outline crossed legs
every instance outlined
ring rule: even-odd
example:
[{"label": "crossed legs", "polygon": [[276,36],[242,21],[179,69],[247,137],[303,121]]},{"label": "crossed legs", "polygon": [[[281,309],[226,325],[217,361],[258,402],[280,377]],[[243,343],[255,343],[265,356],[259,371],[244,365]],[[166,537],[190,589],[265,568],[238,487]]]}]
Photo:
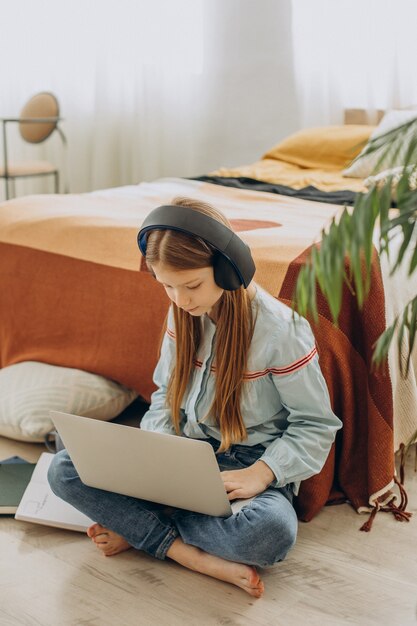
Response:
[{"label": "crossed legs", "polygon": [[295,541],[297,523],[294,510],[286,497],[277,490],[269,489],[236,514],[228,518],[218,518],[175,509],[171,516],[162,505],[88,487],[82,483],[66,451],[56,454],[47,477],[54,492],[96,521],[86,532],[104,556],[113,556],[132,547],[143,550],[159,559],[169,558],[188,568],[236,585],[255,597],[261,597],[264,587],[255,567],[271,565],[283,559]]}]

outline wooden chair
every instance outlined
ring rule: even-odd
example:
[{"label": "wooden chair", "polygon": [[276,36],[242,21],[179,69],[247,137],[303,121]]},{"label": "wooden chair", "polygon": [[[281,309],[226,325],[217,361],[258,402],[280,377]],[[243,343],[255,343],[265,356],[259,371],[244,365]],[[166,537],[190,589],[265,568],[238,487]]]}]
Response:
[{"label": "wooden chair", "polygon": [[5,192],[6,200],[10,198],[9,180],[13,183],[13,195],[15,195],[14,188],[15,179],[42,176],[54,176],[54,187],[55,193],[59,193],[59,171],[57,167],[47,161],[27,161],[14,163],[9,161],[7,141],[7,125],[15,123],[19,125],[20,135],[27,143],[38,144],[44,141],[56,130],[59,134],[66,148],[66,138],[57,123],[62,120],[59,115],[59,105],[55,96],[48,92],[41,92],[32,97],[23,108],[18,118],[1,118],[3,135],[3,166],[0,166],[0,178],[5,179]]}]

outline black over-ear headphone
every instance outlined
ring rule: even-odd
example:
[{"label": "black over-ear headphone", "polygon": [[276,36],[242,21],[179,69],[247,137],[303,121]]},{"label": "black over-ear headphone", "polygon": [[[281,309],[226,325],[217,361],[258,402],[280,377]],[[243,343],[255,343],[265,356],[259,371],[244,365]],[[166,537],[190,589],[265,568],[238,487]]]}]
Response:
[{"label": "black over-ear headphone", "polygon": [[206,215],[191,208],[175,205],[163,205],[151,211],[145,219],[137,237],[138,245],[142,255],[146,256],[147,234],[150,230],[161,229],[176,230],[190,235],[199,237],[215,249],[213,263],[215,283],[223,289],[231,291],[238,289],[242,285],[247,288],[252,279],[256,268],[249,247],[230,229],[218,221]]}]

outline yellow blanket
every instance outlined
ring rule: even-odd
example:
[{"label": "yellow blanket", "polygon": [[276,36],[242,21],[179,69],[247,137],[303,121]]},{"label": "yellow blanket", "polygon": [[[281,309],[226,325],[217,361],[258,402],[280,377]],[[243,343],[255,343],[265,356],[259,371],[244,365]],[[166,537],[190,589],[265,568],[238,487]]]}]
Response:
[{"label": "yellow blanket", "polygon": [[300,189],[311,185],[321,190],[326,191],[350,190],[357,192],[365,190],[362,179],[343,177],[341,171],[332,171],[323,169],[305,168],[281,160],[265,158],[254,163],[233,168],[222,167],[209,174],[213,176],[232,177],[247,177],[271,183],[283,185],[296,189]]}]

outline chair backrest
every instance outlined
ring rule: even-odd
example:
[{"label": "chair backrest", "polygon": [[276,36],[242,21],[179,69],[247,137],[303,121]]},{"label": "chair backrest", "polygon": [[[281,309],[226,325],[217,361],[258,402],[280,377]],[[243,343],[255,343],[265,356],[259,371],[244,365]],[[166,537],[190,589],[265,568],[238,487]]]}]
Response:
[{"label": "chair backrest", "polygon": [[[25,105],[21,111],[19,119],[32,118],[59,118],[59,105],[57,99],[52,93],[46,92],[41,92],[32,97]],[[57,125],[57,121],[42,123],[19,122],[19,128],[20,134],[24,140],[30,143],[39,143],[48,138],[55,129]]]}]

